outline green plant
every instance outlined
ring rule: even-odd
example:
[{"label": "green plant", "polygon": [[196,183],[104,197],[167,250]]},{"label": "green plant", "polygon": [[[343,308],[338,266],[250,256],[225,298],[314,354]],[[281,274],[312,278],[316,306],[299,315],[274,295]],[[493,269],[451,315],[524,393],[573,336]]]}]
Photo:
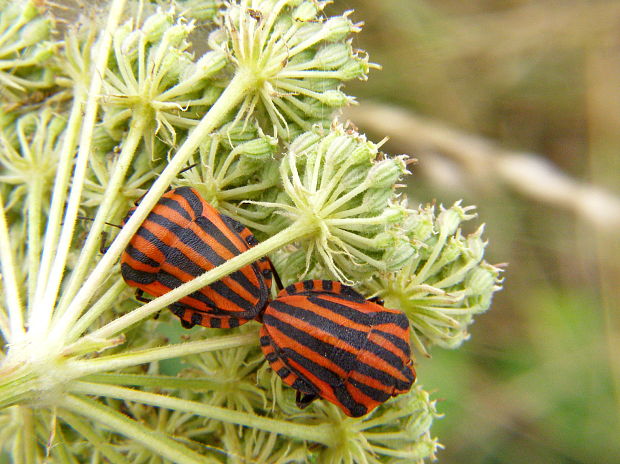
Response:
[{"label": "green plant", "polygon": [[[0,443],[16,462],[36,462],[48,456],[60,462],[103,459],[113,462],[139,462],[156,457],[172,462],[411,462],[433,457],[438,443],[428,433],[436,406],[419,386],[359,420],[347,418],[333,406],[319,402],[303,412],[293,406],[292,394],[268,368],[259,354],[256,323],[228,332],[200,329],[185,333],[181,343],[171,343],[159,331],[170,317],[167,311],[157,322],[150,317],[179,298],[270,253],[286,284],[309,277],[336,279],[358,286],[367,296],[382,295],[390,305],[404,309],[412,321],[414,345],[424,354],[427,345],[457,346],[464,338],[473,314],[486,310],[498,285],[499,270],[483,261],[484,245],[479,232],[463,238],[458,225],[474,216],[457,204],[436,216],[432,206],[413,211],[395,190],[407,169],[406,156],[390,157],[352,128],[333,121],[334,111],[353,100],[341,91],[343,81],[365,77],[371,66],[365,55],[351,47],[350,35],[360,30],[347,14],[327,18],[323,13],[326,2],[295,0],[225,2],[191,0],[165,10],[138,2],[111,1],[104,26],[90,19],[67,29],[61,42],[53,23],[34,3],[0,2],[0,82],[2,93],[0,133],[3,184],[0,188],[0,251],[4,305],[0,310],[0,329],[6,346],[0,355]],[[261,244],[139,308],[119,274],[118,257],[150,210],[169,185],[194,185],[213,205],[252,228]],[[138,197],[141,203],[103,255],[97,254],[106,222],[119,222]],[[196,60],[192,46],[201,28],[209,28],[208,51]],[[167,359],[178,359],[174,372],[161,371]],[[181,169],[196,162],[198,166],[179,175]]]}]

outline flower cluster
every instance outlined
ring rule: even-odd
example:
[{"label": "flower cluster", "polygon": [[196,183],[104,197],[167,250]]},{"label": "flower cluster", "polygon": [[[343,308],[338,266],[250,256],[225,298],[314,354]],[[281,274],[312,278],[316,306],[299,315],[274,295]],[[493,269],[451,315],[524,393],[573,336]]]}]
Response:
[{"label": "flower cluster", "polygon": [[[268,255],[286,284],[308,278],[339,280],[354,285],[367,296],[381,296],[388,307],[404,310],[411,322],[413,342],[422,353],[431,343],[452,348],[462,342],[474,314],[486,310],[500,282],[498,269],[485,263],[481,230],[464,237],[458,227],[473,216],[457,204],[436,216],[432,207],[411,210],[397,189],[407,172],[407,157],[386,155],[362,134],[333,120],[338,109],[355,101],[341,89],[346,80],[363,79],[373,64],[351,45],[351,36],[361,30],[348,13],[327,18],[324,0],[187,0],[159,9],[147,2],[112,0],[105,21],[90,22],[101,14],[83,14],[81,26],[56,27],[53,4],[0,1],[0,306],[0,456],[10,452],[16,461],[108,461],[241,462],[410,463],[433,458],[439,445],[428,430],[436,414],[434,401],[419,386],[358,419],[349,418],[333,405],[318,400],[302,411],[295,404],[294,394],[268,366],[260,350],[256,322],[232,330],[183,330],[169,310],[153,318],[174,301]],[[221,212],[248,226],[261,243],[142,306],[119,275],[118,259],[150,210],[170,186],[190,185]],[[119,224],[138,198],[140,204],[113,235],[110,224]],[[105,252],[100,251],[104,234],[113,236]]]},{"label": "flower cluster", "polygon": [[50,40],[51,21],[40,15],[37,6],[33,3],[12,2],[3,0],[0,4],[0,94],[3,98],[0,107],[0,127],[4,126],[3,121],[18,112],[19,107],[35,104],[46,98],[46,92],[53,84],[53,74],[50,69],[45,66],[57,48],[57,44]]},{"label": "flower cluster", "polygon": [[416,245],[416,253],[409,256],[401,269],[396,272],[377,276],[363,284],[369,294],[380,296],[388,307],[398,307],[407,314],[412,326],[412,340],[416,349],[428,356],[427,346],[437,345],[447,348],[457,348],[468,336],[467,328],[473,321],[473,316],[489,309],[493,294],[501,288],[500,269],[483,260],[486,243],[482,238],[483,226],[467,236],[463,236],[460,227],[462,223],[475,217],[471,207],[463,207],[457,203],[447,209],[441,208],[440,214],[436,216],[434,206],[421,207],[416,211],[411,212],[404,225],[407,234]]}]

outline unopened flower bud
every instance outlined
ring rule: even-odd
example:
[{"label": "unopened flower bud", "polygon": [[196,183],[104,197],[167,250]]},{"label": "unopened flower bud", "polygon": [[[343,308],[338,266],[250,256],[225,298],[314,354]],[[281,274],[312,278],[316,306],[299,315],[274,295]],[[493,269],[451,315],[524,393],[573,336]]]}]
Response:
[{"label": "unopened flower bud", "polygon": [[337,43],[329,44],[318,51],[314,57],[318,69],[330,70],[339,68],[345,65],[351,58],[351,48],[349,44],[339,42]]},{"label": "unopened flower bud", "polygon": [[183,42],[187,37],[193,28],[192,26],[184,24],[177,24],[173,26],[166,29],[163,37],[162,42],[166,42],[168,46],[185,48],[187,47],[182,46]]},{"label": "unopened flower bud", "polygon": [[267,136],[259,138],[238,145],[235,149],[242,153],[245,156],[257,159],[270,157],[274,154],[277,147],[277,139]]},{"label": "unopened flower bud", "polygon": [[364,61],[358,60],[349,60],[344,66],[339,69],[339,77],[343,80],[349,80],[361,78],[365,77],[369,70],[368,64]]},{"label": "unopened flower bud", "polygon": [[323,92],[319,98],[322,103],[330,107],[335,108],[339,108],[349,104],[354,100],[353,98],[348,96],[342,92],[337,90],[328,90]]},{"label": "unopened flower bud", "polygon": [[144,35],[147,42],[156,42],[160,40],[162,36],[172,25],[172,19],[170,15],[159,11],[158,12],[148,17],[145,21],[141,29],[141,30]]},{"label": "unopened flower bud", "polygon": [[303,2],[294,10],[292,14],[292,18],[296,21],[305,22],[311,21],[315,19],[318,12],[317,5],[312,2]]},{"label": "unopened flower bud", "polygon": [[472,207],[462,208],[459,201],[451,207],[447,209],[442,209],[437,219],[437,224],[442,232],[447,235],[453,235],[456,231],[462,222],[475,217],[475,214],[467,214],[467,211],[471,210]]},{"label": "unopened flower bud", "polygon": [[211,77],[225,67],[228,62],[227,56],[222,51],[210,51],[206,53],[191,67],[190,72],[191,76],[202,79]]},{"label": "unopened flower bud", "polygon": [[308,149],[316,144],[321,138],[320,134],[313,131],[306,132],[293,140],[290,146],[290,151],[294,153],[299,154],[304,152]]},{"label": "unopened flower bud", "polygon": [[27,47],[38,43],[45,40],[49,37],[51,25],[49,20],[45,18],[38,18],[38,19],[30,22],[23,27],[20,32],[20,37],[22,46]]},{"label": "unopened flower bud", "polygon": [[472,295],[485,295],[495,291],[497,276],[488,269],[483,268],[481,265],[469,272],[465,280],[465,285],[469,294]]},{"label": "unopened flower bud", "polygon": [[387,272],[393,272],[399,270],[411,259],[415,256],[416,250],[412,244],[407,240],[400,238],[395,245],[387,250],[383,256],[383,261],[385,262]]},{"label": "unopened flower bud", "polygon": [[333,17],[327,20],[324,25],[325,33],[326,33],[325,38],[326,41],[334,42],[345,39],[349,33],[353,32],[355,29],[353,25],[349,19],[345,16],[336,16],[338,17]]},{"label": "unopened flower bud", "polygon": [[366,181],[368,185],[374,188],[391,188],[405,171],[403,161],[398,158],[393,158],[391,159],[387,159],[380,161],[373,165],[368,174]]}]

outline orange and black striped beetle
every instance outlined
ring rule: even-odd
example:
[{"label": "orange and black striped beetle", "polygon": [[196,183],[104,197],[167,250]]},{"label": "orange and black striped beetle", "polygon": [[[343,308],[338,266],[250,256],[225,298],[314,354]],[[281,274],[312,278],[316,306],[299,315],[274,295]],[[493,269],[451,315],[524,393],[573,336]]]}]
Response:
[{"label": "orange and black striped beetle", "polygon": [[[221,214],[205,201],[194,188],[180,187],[166,192],[159,200],[135,234],[121,256],[121,275],[127,284],[137,288],[137,298],[143,301],[142,292],[158,297],[249,249],[257,243],[249,229],[233,219]],[[228,328],[235,327],[257,317],[268,303],[273,273],[271,262],[265,257],[201,289],[182,298],[170,306],[171,311],[180,318],[183,325],[188,328],[197,325],[214,328]],[[123,221],[123,226],[136,208],[133,207]]]},{"label": "orange and black striped beetle", "polygon": [[325,399],[341,408],[346,415],[354,417],[363,416],[390,398],[409,391],[415,379],[415,371],[412,365],[409,341],[409,323],[405,314],[396,310],[388,309],[365,298],[354,290],[338,282],[322,280],[310,280],[293,284],[280,292],[275,300],[270,302],[262,315],[263,325],[260,332],[260,341],[263,352],[271,366],[286,384],[297,390],[297,405],[301,408],[305,407],[318,397]]}]

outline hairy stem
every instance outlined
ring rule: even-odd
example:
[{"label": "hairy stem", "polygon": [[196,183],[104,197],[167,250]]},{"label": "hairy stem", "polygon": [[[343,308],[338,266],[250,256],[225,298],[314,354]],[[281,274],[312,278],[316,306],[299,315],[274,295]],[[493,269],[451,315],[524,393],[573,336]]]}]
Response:
[{"label": "hairy stem", "polygon": [[127,401],[133,401],[182,412],[187,412],[223,422],[241,425],[283,435],[300,440],[305,440],[330,446],[334,445],[334,435],[331,426],[326,424],[316,425],[304,425],[263,417],[250,413],[242,412],[196,402],[153,393],[144,392],[123,387],[82,382],[76,382],[70,387],[73,392],[116,398]]},{"label": "hairy stem", "polygon": [[203,457],[174,440],[165,434],[154,431],[120,413],[93,400],[81,398],[71,395],[67,395],[60,402],[61,406],[70,411],[91,420],[96,423],[103,424],[116,432],[141,444],[155,453],[176,463],[183,464],[202,464],[209,462]]},{"label": "hairy stem", "polygon": [[64,272],[68,253],[72,239],[83,186],[85,178],[87,164],[93,140],[94,127],[99,107],[99,95],[101,94],[102,80],[105,70],[112,39],[112,33],[118,24],[125,5],[125,0],[114,0],[111,6],[106,27],[102,34],[96,56],[88,98],[85,109],[84,120],[80,137],[79,148],[67,206],[60,238],[50,272],[46,277],[46,286],[43,298],[33,310],[33,315],[29,329],[35,337],[43,337],[48,331],[53,309]]}]

